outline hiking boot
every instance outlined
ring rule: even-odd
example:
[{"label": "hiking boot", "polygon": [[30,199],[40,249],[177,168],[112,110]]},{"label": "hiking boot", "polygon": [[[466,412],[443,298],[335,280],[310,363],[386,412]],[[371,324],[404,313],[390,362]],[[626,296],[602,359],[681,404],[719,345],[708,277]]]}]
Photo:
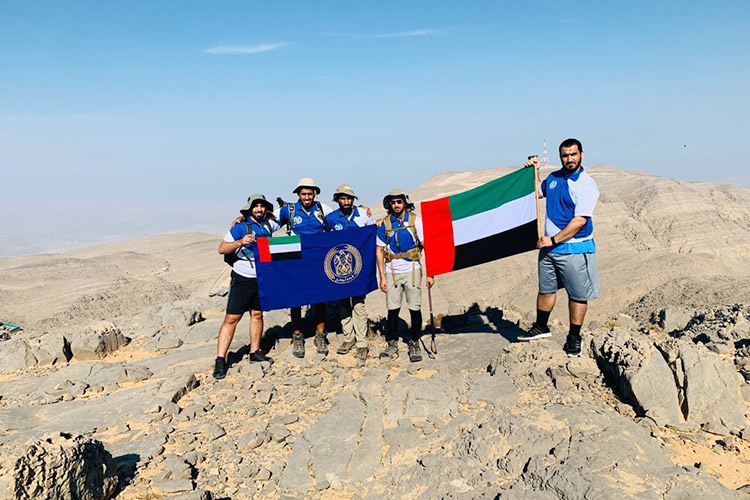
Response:
[{"label": "hiking boot", "polygon": [[398,358],[398,340],[392,340],[388,342],[388,346],[385,351],[381,352],[379,358],[385,361],[396,359]]},{"label": "hiking boot", "polygon": [[304,358],[305,354],[305,346],[303,334],[299,333],[300,334],[293,334],[292,344],[293,350],[293,356],[300,358]]},{"label": "hiking boot", "polygon": [[256,362],[267,362],[273,364],[275,360],[265,355],[260,349],[256,351],[249,354],[249,360],[251,363]]},{"label": "hiking boot", "polygon": [[213,373],[213,377],[218,380],[226,378],[227,368],[227,364],[225,358],[221,357],[217,357],[215,361],[215,367]]},{"label": "hiking boot", "polygon": [[316,332],[315,336],[314,341],[316,347],[317,353],[327,355],[329,351],[327,345],[326,332]]},{"label": "hiking boot", "polygon": [[410,362],[418,362],[422,361],[422,356],[421,351],[418,340],[413,340],[408,342],[408,351]]},{"label": "hiking boot", "polygon": [[543,329],[534,323],[529,331],[518,336],[518,341],[522,342],[551,337],[551,333],[549,328],[547,326]]},{"label": "hiking boot", "polygon": [[343,342],[336,352],[341,355],[346,354],[355,346],[356,342],[355,340],[350,340],[352,341],[347,341]]},{"label": "hiking boot", "polygon": [[368,348],[367,347],[363,347],[361,348],[357,348],[353,357],[362,363],[364,363],[366,360],[368,352]]},{"label": "hiking boot", "polygon": [[568,334],[563,349],[569,357],[579,356],[581,353],[581,348],[582,340],[580,335],[576,335]]}]

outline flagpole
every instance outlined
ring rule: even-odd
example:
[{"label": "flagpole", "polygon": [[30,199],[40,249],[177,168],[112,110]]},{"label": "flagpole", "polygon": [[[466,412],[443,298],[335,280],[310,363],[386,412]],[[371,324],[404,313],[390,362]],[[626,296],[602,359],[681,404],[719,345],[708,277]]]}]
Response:
[{"label": "flagpole", "polygon": [[[544,234],[544,229],[542,220],[541,215],[541,199],[539,195],[540,177],[540,173],[539,171],[540,167],[538,161],[534,166],[535,188],[536,211],[537,219],[537,228],[538,238],[541,238]],[[535,157],[536,155],[529,158],[530,159]]]}]

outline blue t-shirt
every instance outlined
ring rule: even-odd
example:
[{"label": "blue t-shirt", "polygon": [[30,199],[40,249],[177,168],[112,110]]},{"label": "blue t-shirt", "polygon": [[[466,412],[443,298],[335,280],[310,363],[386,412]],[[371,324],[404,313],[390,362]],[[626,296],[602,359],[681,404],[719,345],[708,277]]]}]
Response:
[{"label": "blue t-shirt", "polygon": [[[413,229],[406,229],[398,231],[392,231],[389,237],[388,246],[391,252],[395,254],[407,252],[412,249],[418,247],[412,235],[412,230],[416,230],[417,235],[421,241],[424,241],[422,222],[420,217],[416,216],[411,222],[408,211],[404,217],[404,222],[392,215],[387,215],[390,217],[392,229],[402,227],[411,226]],[[411,272],[413,268],[420,268],[419,260],[413,262],[410,258],[405,258],[401,259],[394,259],[390,263],[386,263],[385,272],[391,272],[391,269],[397,273]],[[376,245],[380,247],[386,247],[385,224],[383,223],[378,228],[376,235]]]},{"label": "blue t-shirt", "polygon": [[572,238],[551,248],[551,252],[560,254],[591,253],[595,252],[595,243],[593,237],[593,228],[592,215],[599,196],[599,190],[593,179],[582,167],[571,175],[566,175],[562,169],[552,172],[541,184],[541,191],[546,200],[546,221],[545,234],[550,237],[556,235],[576,216],[582,216],[587,218],[586,223]]},{"label": "blue t-shirt", "polygon": [[[255,243],[251,243],[240,248],[235,252],[239,260],[234,263],[233,269],[236,273],[248,278],[255,278],[257,275],[254,259],[254,251]],[[258,237],[267,237],[271,236],[273,232],[279,229],[279,225],[274,220],[266,220],[261,224],[251,218],[247,221],[250,227],[250,232]],[[224,241],[230,242],[240,240],[248,234],[248,225],[243,221],[239,221],[231,227],[225,236]]]},{"label": "blue t-shirt", "polygon": [[326,231],[327,227],[325,221],[326,214],[330,213],[331,209],[327,205],[320,203],[324,213],[319,213],[318,205],[315,201],[309,211],[305,210],[302,206],[301,201],[294,202],[294,221],[289,221],[289,205],[284,205],[278,210],[277,219],[280,225],[291,224],[292,233],[296,235],[305,234],[314,234]]},{"label": "blue t-shirt", "polygon": [[357,207],[352,207],[352,213],[348,216],[346,216],[338,209],[330,213],[326,218],[327,226],[329,230],[336,231],[366,226],[375,224],[375,221],[364,213],[359,211]]}]

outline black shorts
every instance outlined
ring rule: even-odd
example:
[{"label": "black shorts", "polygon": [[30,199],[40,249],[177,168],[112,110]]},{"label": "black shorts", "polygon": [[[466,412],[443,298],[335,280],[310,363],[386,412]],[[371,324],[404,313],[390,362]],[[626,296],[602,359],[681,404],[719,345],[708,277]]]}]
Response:
[{"label": "black shorts", "polygon": [[257,283],[257,278],[250,278],[244,277],[232,271],[226,314],[241,315],[250,310],[261,310],[258,288]]}]

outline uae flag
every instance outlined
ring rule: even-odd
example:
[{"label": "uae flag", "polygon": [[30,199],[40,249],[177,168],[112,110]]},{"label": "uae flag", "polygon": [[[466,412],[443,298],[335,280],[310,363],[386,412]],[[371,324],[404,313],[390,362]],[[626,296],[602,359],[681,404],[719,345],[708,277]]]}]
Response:
[{"label": "uae flag", "polygon": [[259,257],[259,261],[264,263],[286,260],[302,259],[301,245],[299,236],[286,236],[288,237],[260,238],[257,239],[257,244]]},{"label": "uae flag", "polygon": [[534,168],[523,168],[517,171],[467,191],[447,197],[420,203],[423,222],[425,263],[427,276],[434,276],[488,262],[535,249],[538,236]]}]

